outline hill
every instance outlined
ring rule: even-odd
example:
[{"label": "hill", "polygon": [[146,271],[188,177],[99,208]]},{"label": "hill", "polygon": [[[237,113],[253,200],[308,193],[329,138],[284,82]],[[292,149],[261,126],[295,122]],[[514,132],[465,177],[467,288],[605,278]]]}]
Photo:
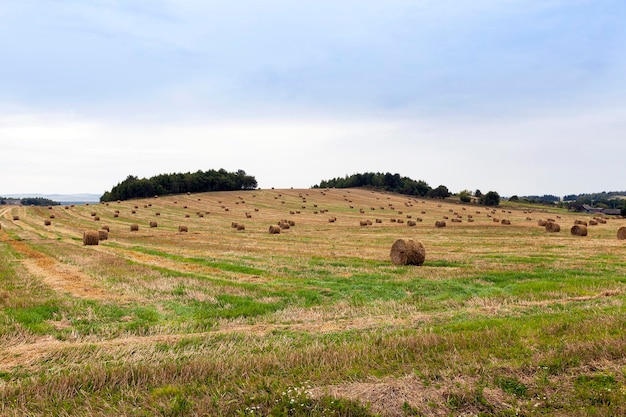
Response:
[{"label": "hill", "polygon": [[[552,206],[510,205],[496,208],[362,189],[245,190],[189,194],[75,206],[0,208],[0,414],[5,415],[271,415],[319,416],[488,415],[626,415],[625,338],[626,265],[623,261],[624,240],[617,240],[617,231],[626,221],[620,218],[598,219]],[[398,238],[421,240],[427,255],[422,267],[392,265],[389,250]],[[83,245],[83,232],[105,229],[97,245]],[[575,221],[587,221],[587,236],[575,236],[569,232]],[[551,217],[562,229],[551,234],[538,223]],[[285,219],[278,235],[268,231]],[[435,227],[435,221],[446,221],[446,227]]]}]

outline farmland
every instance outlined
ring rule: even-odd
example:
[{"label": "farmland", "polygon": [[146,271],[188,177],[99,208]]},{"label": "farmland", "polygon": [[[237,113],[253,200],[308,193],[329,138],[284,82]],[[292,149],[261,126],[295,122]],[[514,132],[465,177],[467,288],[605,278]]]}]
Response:
[{"label": "farmland", "polygon": [[[286,189],[193,194],[86,205],[45,207],[6,206],[0,210],[0,415],[184,416],[189,415],[380,415],[384,416],[513,415],[612,416],[626,414],[626,241],[616,239],[617,228],[626,225],[625,219],[611,219],[589,227],[587,237],[569,234],[575,220],[591,221],[591,216],[549,208],[514,205],[494,209],[455,201],[422,199],[362,189]],[[394,266],[390,261],[390,248],[397,238],[419,239],[427,250],[424,266]],[[83,245],[83,232],[109,226],[108,238],[97,245]],[[548,233],[537,221],[552,218],[562,227],[559,233]],[[276,234],[268,234],[268,228],[282,220],[293,223]],[[446,220],[446,227],[436,228],[434,222]]]}]

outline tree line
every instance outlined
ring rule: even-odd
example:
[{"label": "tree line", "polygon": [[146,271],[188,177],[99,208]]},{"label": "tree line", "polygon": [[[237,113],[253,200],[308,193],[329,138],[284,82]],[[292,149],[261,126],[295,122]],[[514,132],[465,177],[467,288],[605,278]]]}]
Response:
[{"label": "tree line", "polygon": [[[43,206],[47,206],[60,205],[60,203],[52,200],[40,197],[28,197],[19,199],[21,205]],[[6,205],[8,200],[16,200],[14,199],[9,199],[5,197],[0,197],[0,205]]]},{"label": "tree line", "polygon": [[249,190],[257,188],[257,182],[254,176],[247,175],[245,171],[229,172],[223,169],[212,170],[183,173],[160,174],[149,178],[140,178],[130,175],[123,181],[114,186],[111,190],[104,193],[100,198],[101,202],[139,198],[144,198],[174,194],[220,191]]},{"label": "tree line", "polygon": [[[339,188],[370,187],[396,193],[415,196],[445,199],[453,195],[444,184],[434,188],[430,187],[424,180],[416,180],[397,174],[375,172],[367,172],[365,173],[358,173],[348,176],[335,178],[327,180],[322,180],[318,185],[314,185],[313,188]],[[478,189],[476,193],[465,191],[461,193],[461,200],[465,202],[472,202],[472,194],[480,204],[497,206],[500,201],[500,197],[496,191],[490,191],[483,196]]]}]

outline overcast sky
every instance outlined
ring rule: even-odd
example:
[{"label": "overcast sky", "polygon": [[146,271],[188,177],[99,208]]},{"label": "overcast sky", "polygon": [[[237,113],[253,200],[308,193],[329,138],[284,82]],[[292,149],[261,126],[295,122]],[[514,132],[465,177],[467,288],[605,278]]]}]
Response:
[{"label": "overcast sky", "polygon": [[623,158],[626,154],[626,3],[622,0],[299,0],[218,1],[206,0],[0,0],[0,195],[16,193],[103,193],[130,175],[145,177],[165,173],[215,169],[244,170],[255,177],[262,188],[309,187],[323,180],[368,171],[397,173],[457,192],[464,189],[497,190],[501,195],[572,194],[626,189]]}]

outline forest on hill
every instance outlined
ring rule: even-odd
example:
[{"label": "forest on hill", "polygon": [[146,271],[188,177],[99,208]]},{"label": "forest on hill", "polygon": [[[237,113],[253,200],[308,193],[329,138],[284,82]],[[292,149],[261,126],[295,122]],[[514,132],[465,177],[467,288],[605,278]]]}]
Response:
[{"label": "forest on hill", "polygon": [[[453,195],[445,185],[440,185],[434,189],[429,184],[422,180],[415,180],[408,177],[402,176],[400,174],[366,172],[321,181],[320,184],[313,186],[313,188],[342,188],[369,187],[406,195],[444,199]],[[490,191],[484,194],[479,190],[473,192],[465,190],[459,193],[459,197],[461,201],[466,202],[475,201],[481,204],[489,206],[497,206],[500,202],[500,195],[495,191]]]},{"label": "forest on hill", "polygon": [[257,188],[257,182],[254,176],[247,175],[245,171],[229,172],[223,169],[182,173],[161,174],[148,178],[140,178],[130,175],[123,181],[116,185],[109,191],[105,192],[99,200],[103,202],[152,197],[156,195],[162,196],[172,194],[220,191],[248,190]]}]

